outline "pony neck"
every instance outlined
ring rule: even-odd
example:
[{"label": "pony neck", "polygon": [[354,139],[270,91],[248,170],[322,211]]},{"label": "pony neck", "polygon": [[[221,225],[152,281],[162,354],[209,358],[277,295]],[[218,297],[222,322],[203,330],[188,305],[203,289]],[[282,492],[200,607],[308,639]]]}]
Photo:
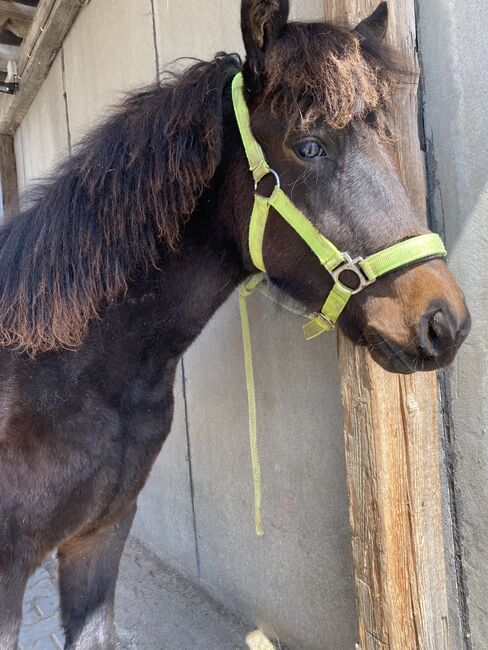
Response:
[{"label": "pony neck", "polygon": [[[199,62],[174,81],[147,89],[128,98],[120,109],[81,143],[75,155],[65,161],[50,178],[36,188],[26,211],[0,230],[0,343],[32,354],[64,348],[78,348],[83,344],[92,323],[98,321],[106,305],[119,304],[133,280],[168,262],[170,256],[186,260],[185,272],[193,276],[192,287],[198,286],[205,301],[206,270],[199,259],[212,249],[216,260],[234,247],[230,238],[225,239],[226,228],[213,228],[221,183],[216,181],[216,173],[222,161],[223,138],[226,127],[222,100],[225,90],[240,65],[235,56],[221,56],[209,63]],[[227,222],[222,211],[221,227]],[[198,247],[198,254],[185,255]],[[211,214],[207,204],[214,206]],[[180,302],[186,297],[180,292]]]}]

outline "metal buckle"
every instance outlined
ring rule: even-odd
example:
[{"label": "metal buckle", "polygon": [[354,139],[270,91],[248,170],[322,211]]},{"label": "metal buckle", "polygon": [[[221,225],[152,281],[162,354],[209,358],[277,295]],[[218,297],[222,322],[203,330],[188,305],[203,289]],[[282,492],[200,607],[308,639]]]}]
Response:
[{"label": "metal buckle", "polygon": [[318,312],[313,316],[313,320],[314,319],[318,318],[323,321],[333,330],[335,329],[336,324],[323,313],[322,312]]},{"label": "metal buckle", "polygon": [[[364,273],[360,265],[364,260],[362,257],[352,258],[348,252],[343,253],[345,261],[339,266],[331,272],[331,274],[336,284],[338,284],[352,295],[354,295],[360,292],[365,288],[375,282],[375,279],[369,280]],[[354,289],[349,287],[340,281],[340,276],[344,271],[349,271],[355,274],[358,280],[358,286]]]}]

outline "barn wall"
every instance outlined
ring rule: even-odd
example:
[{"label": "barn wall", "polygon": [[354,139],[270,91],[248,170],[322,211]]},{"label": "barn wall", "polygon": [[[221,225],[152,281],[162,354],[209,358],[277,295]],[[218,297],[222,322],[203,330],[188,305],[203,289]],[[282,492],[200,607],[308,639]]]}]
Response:
[{"label": "barn wall", "polygon": [[[234,295],[215,317],[185,357],[176,382],[176,414],[171,435],[159,457],[141,499],[133,531],[154,553],[193,576],[229,607],[296,650],[349,650],[354,647],[356,628],[340,404],[334,336],[307,343],[302,340],[300,320],[256,296],[250,306],[258,392],[259,433],[264,477],[265,537],[258,539],[254,534],[252,485],[248,440],[246,395],[237,301]],[[159,69],[180,55],[210,57],[218,50],[243,51],[238,29],[240,0],[93,0],[80,12],[40,92],[16,134],[15,143],[21,189],[29,185],[70,149],[88,128],[103,118],[124,92],[154,80]],[[297,0],[291,3],[296,17],[320,18],[323,0]]]},{"label": "barn wall", "polygon": [[58,54],[45,81],[15,135],[14,141],[17,164],[19,189],[20,193],[31,183],[51,170],[60,157],[68,153],[68,134],[63,88],[62,54]]},{"label": "barn wall", "polygon": [[488,256],[487,218],[488,210],[488,112],[486,100],[488,85],[486,37],[488,26],[486,2],[478,0],[466,4],[450,0],[420,0],[418,4],[420,46],[424,71],[425,133],[432,214],[439,230],[444,232],[450,256],[449,263],[462,285],[473,317],[473,330],[447,377],[447,390],[444,396],[448,442],[447,447],[451,485],[451,508],[454,516],[460,612],[463,620],[466,648],[480,650],[488,647],[488,521],[487,514],[488,492],[488,341],[487,331],[488,299],[488,275],[486,267]]}]

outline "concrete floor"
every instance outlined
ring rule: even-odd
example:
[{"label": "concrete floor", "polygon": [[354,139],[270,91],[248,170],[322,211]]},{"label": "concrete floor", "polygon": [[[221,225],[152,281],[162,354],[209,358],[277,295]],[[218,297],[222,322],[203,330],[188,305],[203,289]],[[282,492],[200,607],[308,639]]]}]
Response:
[{"label": "concrete floor", "polygon": [[116,616],[120,650],[250,650],[245,638],[250,630],[237,618],[228,613],[199,587],[168,567],[132,537],[127,545],[122,562],[117,593]]},{"label": "concrete floor", "polygon": [[[116,601],[116,617],[118,641],[118,650],[271,650],[275,647],[257,632],[251,630],[238,618],[228,612],[198,586],[168,567],[149,551],[134,537],[128,541],[121,565]],[[20,650],[61,650],[63,642],[59,621],[59,604],[56,587],[56,561],[50,557],[44,565],[32,578],[27,589],[24,604],[24,618],[21,633]]]}]

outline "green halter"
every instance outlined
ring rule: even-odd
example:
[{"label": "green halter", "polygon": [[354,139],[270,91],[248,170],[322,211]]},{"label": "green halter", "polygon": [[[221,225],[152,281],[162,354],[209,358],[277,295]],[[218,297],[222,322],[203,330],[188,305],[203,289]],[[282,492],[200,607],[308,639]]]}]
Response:
[{"label": "green halter", "polygon": [[[266,272],[263,257],[263,240],[270,208],[274,208],[308,245],[332,276],[334,284],[321,310],[304,327],[305,338],[309,340],[326,331],[332,331],[338,319],[352,295],[358,293],[384,275],[414,262],[433,257],[445,257],[447,253],[442,241],[437,234],[430,233],[408,239],[376,253],[364,259],[360,257],[354,259],[346,252],[340,252],[310,221],[293,203],[281,189],[279,175],[269,167],[262,148],[254,137],[251,128],[249,111],[244,96],[244,80],[241,72],[235,76],[232,86],[232,94],[235,113],[244,147],[255,182],[256,189],[249,231],[249,248],[253,263],[261,272]],[[270,197],[264,197],[257,192],[258,183],[268,174],[273,174],[276,185]],[[358,284],[354,290],[341,283],[341,274],[346,271],[351,271],[356,275]]]}]

